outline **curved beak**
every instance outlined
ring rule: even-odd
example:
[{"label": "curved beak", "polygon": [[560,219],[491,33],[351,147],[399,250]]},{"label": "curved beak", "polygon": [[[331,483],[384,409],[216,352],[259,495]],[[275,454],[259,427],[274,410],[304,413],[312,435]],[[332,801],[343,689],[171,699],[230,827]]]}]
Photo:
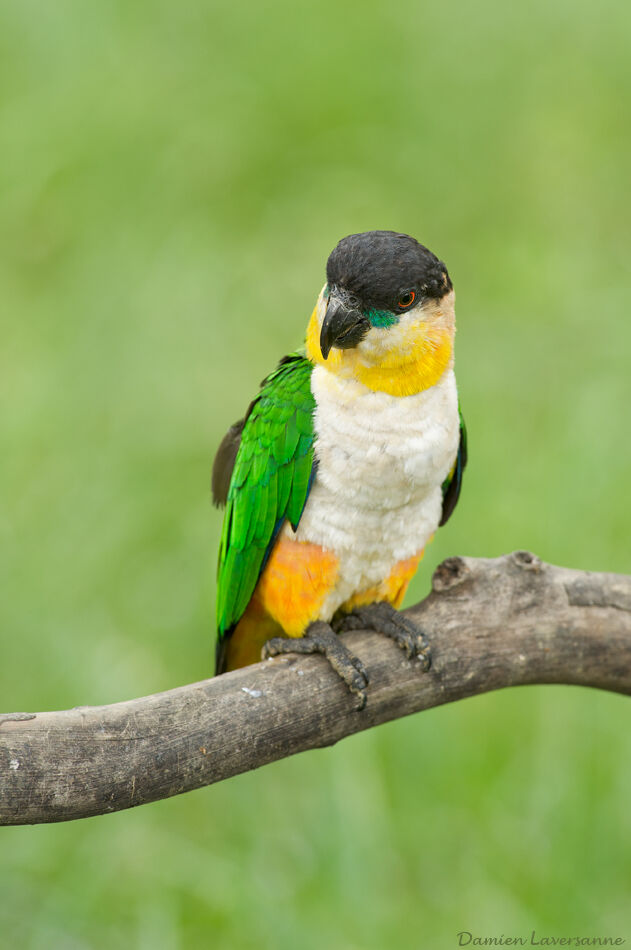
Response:
[{"label": "curved beak", "polygon": [[321,329],[320,340],[320,348],[324,359],[326,360],[332,347],[343,349],[353,348],[362,340],[370,327],[369,321],[359,310],[347,307],[341,299],[333,294],[331,294]]}]

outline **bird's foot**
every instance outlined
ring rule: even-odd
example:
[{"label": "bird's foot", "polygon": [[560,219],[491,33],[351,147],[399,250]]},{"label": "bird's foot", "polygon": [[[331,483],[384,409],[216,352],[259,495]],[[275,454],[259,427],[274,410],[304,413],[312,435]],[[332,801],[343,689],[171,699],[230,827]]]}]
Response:
[{"label": "bird's foot", "polygon": [[431,663],[431,653],[428,641],[423,631],[411,620],[387,602],[383,601],[355,608],[352,612],[339,615],[334,621],[333,625],[337,633],[351,630],[368,629],[385,635],[394,640],[400,648],[404,650],[410,659],[418,658],[423,672],[429,670]]},{"label": "bird's foot", "polygon": [[350,691],[358,698],[357,709],[362,710],[366,703],[366,687],[369,681],[369,676],[362,662],[347,649],[329,624],[322,621],[317,621],[309,625],[303,637],[293,638],[276,637],[270,640],[263,646],[262,653],[263,659],[287,653],[308,654],[319,653],[325,656],[333,670],[339,675]]}]

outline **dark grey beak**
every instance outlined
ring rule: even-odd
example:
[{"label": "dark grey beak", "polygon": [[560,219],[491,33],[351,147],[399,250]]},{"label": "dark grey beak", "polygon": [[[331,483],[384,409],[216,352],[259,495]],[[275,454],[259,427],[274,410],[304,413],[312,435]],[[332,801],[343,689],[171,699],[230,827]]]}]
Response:
[{"label": "dark grey beak", "polygon": [[354,348],[363,338],[371,327],[368,319],[357,309],[349,308],[337,297],[331,294],[322,326],[320,338],[320,346],[323,358],[326,360],[332,347],[343,349]]}]

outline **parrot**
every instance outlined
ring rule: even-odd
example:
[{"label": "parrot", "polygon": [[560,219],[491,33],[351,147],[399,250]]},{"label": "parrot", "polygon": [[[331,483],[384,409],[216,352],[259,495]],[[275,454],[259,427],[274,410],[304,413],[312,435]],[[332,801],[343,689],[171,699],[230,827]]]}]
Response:
[{"label": "parrot", "polygon": [[231,426],[219,447],[213,464],[212,489],[215,505],[225,507],[218,557],[216,675],[285,653],[322,653],[356,699],[358,710],[365,706],[370,673],[338,635],[346,630],[369,629],[390,636],[423,671],[429,669],[432,653],[424,630],[398,609],[430,539],[451,516],[459,497],[467,458],[467,438],[454,375],[455,294],[445,263],[410,235],[379,229],[343,237],[328,256],[325,282],[307,325],[304,349],[286,355],[265,379],[242,419]]}]

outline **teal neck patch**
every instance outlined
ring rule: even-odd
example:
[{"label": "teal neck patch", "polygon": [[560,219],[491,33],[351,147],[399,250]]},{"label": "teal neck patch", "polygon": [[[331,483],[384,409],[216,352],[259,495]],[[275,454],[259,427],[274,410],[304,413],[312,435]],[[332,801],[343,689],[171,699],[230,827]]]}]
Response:
[{"label": "teal neck patch", "polygon": [[372,309],[365,312],[365,315],[372,326],[380,328],[387,328],[398,322],[398,316],[389,311]]}]

